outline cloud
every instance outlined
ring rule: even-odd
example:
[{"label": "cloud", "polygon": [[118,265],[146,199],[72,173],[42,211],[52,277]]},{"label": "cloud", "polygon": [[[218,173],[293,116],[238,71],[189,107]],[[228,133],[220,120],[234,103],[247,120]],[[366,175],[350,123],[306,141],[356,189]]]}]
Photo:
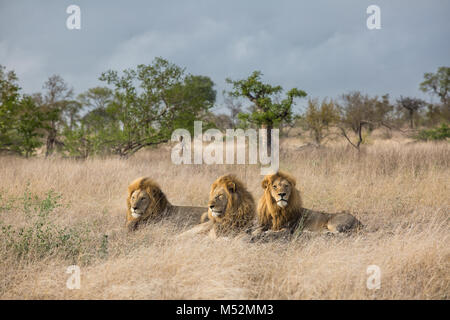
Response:
[{"label": "cloud", "polygon": [[20,79],[20,85],[26,91],[33,90],[31,91],[39,90],[42,85],[37,79],[42,73],[46,62],[44,57],[38,54],[26,51],[22,48],[10,45],[7,41],[0,41],[0,64],[6,66],[8,70],[13,69]]},{"label": "cloud", "polygon": [[372,94],[412,95],[421,96],[418,87],[424,73],[436,70],[438,66],[449,65],[450,45],[446,40],[450,25],[447,15],[450,4],[443,1],[424,3],[417,1],[377,1],[381,8],[382,30],[369,31],[366,27],[366,9],[371,1],[326,1],[304,2],[287,0],[279,2],[245,2],[231,0],[227,2],[208,0],[165,2],[134,1],[130,4],[117,2],[78,0],[82,16],[81,31],[68,31],[65,26],[67,15],[65,11],[71,0],[37,3],[33,1],[2,2],[0,13],[0,63],[16,71],[25,90],[38,91],[48,76],[55,73],[61,74],[79,93],[93,86],[105,84],[98,80],[100,73],[109,69],[121,70],[152,62],[155,57],[160,56],[186,69],[188,73],[210,76],[216,84],[218,93],[229,88],[224,78],[241,79],[255,70],[263,71],[263,80],[286,88],[299,87],[314,97],[333,97],[350,90],[359,90]]},{"label": "cloud", "polygon": [[206,52],[210,53],[209,44],[217,41],[219,37],[226,32],[226,26],[218,23],[210,19],[204,19],[199,21],[197,26],[189,32],[184,32],[177,30],[149,30],[130,37],[116,46],[111,54],[102,65],[105,68],[109,68],[121,70],[132,67],[142,63],[151,63],[154,57],[160,56],[172,60],[185,61],[202,54],[202,52]]}]

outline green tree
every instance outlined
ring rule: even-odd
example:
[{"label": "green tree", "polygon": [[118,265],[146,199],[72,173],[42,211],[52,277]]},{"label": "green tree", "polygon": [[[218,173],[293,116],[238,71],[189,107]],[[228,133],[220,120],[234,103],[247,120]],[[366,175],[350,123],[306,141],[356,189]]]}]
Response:
[{"label": "green tree", "polygon": [[431,94],[439,97],[443,105],[449,105],[450,79],[450,67],[439,67],[436,73],[424,73],[424,81],[420,84],[420,88],[423,92],[427,92]]},{"label": "green tree", "polygon": [[446,119],[450,120],[450,117],[446,117],[445,114],[440,106],[435,104],[429,103],[428,102],[426,106],[427,108],[425,114],[426,120],[426,124],[430,126],[434,126],[438,124],[443,120],[441,119]]},{"label": "green tree", "polygon": [[214,105],[216,93],[213,88],[214,84],[209,77],[185,75],[185,70],[161,58],[156,58],[151,65],[138,65],[136,69],[125,69],[122,74],[112,70],[103,73],[99,79],[113,86],[113,100],[107,108],[107,115],[114,114],[114,121],[106,128],[111,129],[110,134],[105,138],[105,142],[113,153],[123,156],[127,156],[147,146],[156,145],[168,141],[173,131],[178,128],[183,128],[193,131],[194,120],[206,119],[209,109]]},{"label": "green tree", "polygon": [[43,131],[45,127],[46,116],[30,96],[24,96],[19,105],[17,110],[18,116],[16,119],[15,126],[17,130],[19,151],[28,158],[34,154],[35,150],[43,145],[42,137],[44,136]]},{"label": "green tree", "polygon": [[308,106],[304,118],[308,130],[310,130],[316,144],[320,145],[324,138],[328,135],[330,127],[334,125],[339,119],[339,110],[335,106],[332,100],[327,102],[325,98],[320,105],[317,99],[308,99]]},{"label": "green tree", "polygon": [[[360,146],[363,141],[362,133],[364,126],[371,130],[381,125],[391,128],[388,124],[389,116],[394,107],[389,102],[389,95],[382,96],[380,101],[378,96],[370,98],[367,94],[364,95],[357,91],[341,95],[341,102],[336,104],[340,112],[340,120],[338,126],[342,134],[352,146],[359,150]],[[348,127],[357,135],[357,142],[352,142],[347,132]]]},{"label": "green tree", "polygon": [[441,118],[446,121],[450,121],[450,101],[449,97],[450,87],[450,67],[439,67],[436,73],[424,73],[424,81],[420,84],[420,88],[423,92],[427,92],[431,94],[439,97],[441,104],[436,107],[430,107],[429,110],[428,115],[431,116],[431,122],[433,123],[437,122],[436,118]]},{"label": "green tree", "polygon": [[101,141],[106,139],[112,122],[116,121],[115,114],[108,109],[113,99],[113,94],[112,90],[106,87],[95,87],[89,89],[85,92],[78,95],[76,100],[68,101],[65,110],[63,112],[66,124],[63,129],[64,143],[63,150],[71,156],[79,158],[86,158],[93,154],[109,154],[108,149],[106,144],[101,145]]},{"label": "green tree", "polygon": [[283,90],[281,86],[274,86],[261,82],[262,73],[259,71],[254,71],[248,78],[234,81],[228,78],[226,79],[227,83],[231,84],[233,88],[228,94],[233,97],[243,97],[249,100],[253,105],[249,112],[240,114],[239,119],[244,123],[248,122],[257,126],[265,129],[267,140],[267,150],[271,151],[271,129],[277,126],[282,122],[287,122],[292,121],[293,112],[292,107],[294,103],[294,99],[304,97],[307,95],[305,91],[295,88],[291,89],[286,93],[286,97],[280,101],[279,97]]},{"label": "green tree", "polygon": [[91,155],[108,155],[114,153],[114,149],[121,136],[122,130],[118,112],[119,110],[117,104],[111,103],[103,107],[98,107],[91,110],[81,117],[76,126],[72,129],[66,126],[63,133],[64,137],[64,150],[71,156],[79,158],[86,158]]},{"label": "green tree", "polygon": [[14,71],[7,71],[5,67],[0,65],[0,151],[7,152],[16,152],[14,143],[15,137],[14,123],[20,98],[20,88],[17,83],[18,79]]},{"label": "green tree", "polygon": [[52,154],[56,145],[60,146],[63,144],[60,138],[60,134],[64,127],[65,122],[64,115],[65,112],[71,104],[69,99],[72,95],[73,91],[63,79],[58,75],[52,75],[45,83],[43,87],[46,91],[43,97],[43,104],[41,107],[47,115],[46,127],[46,157]]},{"label": "green tree", "polygon": [[45,127],[45,122],[46,116],[30,96],[22,96],[20,93],[20,88],[17,83],[18,79],[13,71],[6,72],[4,67],[0,65],[0,151],[14,153],[28,157],[32,155],[36,149],[42,145],[42,132]]},{"label": "green tree", "polygon": [[95,148],[95,140],[96,136],[91,133],[86,127],[84,123],[81,123],[80,125],[72,129],[66,127],[63,132],[64,138],[64,145],[63,150],[67,152],[69,156],[77,158],[85,159],[86,158],[96,151]]},{"label": "green tree", "polygon": [[101,87],[97,87],[91,88],[85,92],[78,95],[77,99],[83,106],[89,110],[98,109],[105,109],[112,100],[113,94],[112,90],[106,87]]},{"label": "green tree", "polygon": [[206,122],[204,127],[206,129],[212,125],[208,122],[210,110],[214,105],[216,98],[216,91],[213,89],[214,85],[213,81],[208,77],[203,76],[187,75],[183,80],[183,81],[173,86],[171,89],[167,90],[166,99],[167,104],[170,106],[166,117],[168,128],[171,134],[172,131],[177,128],[184,128],[192,130],[194,121],[199,120],[203,120]]},{"label": "green tree", "polygon": [[414,118],[425,105],[425,103],[423,100],[415,98],[403,97],[399,97],[401,98],[397,100],[399,107],[405,109],[407,112],[411,129],[414,128]]}]

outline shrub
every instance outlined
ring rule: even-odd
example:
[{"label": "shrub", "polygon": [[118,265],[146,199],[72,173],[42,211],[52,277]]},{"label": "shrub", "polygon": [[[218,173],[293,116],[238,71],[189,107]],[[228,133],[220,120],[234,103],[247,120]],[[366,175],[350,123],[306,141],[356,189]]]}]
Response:
[{"label": "shrub", "polygon": [[423,130],[420,131],[416,138],[419,140],[429,141],[430,140],[436,141],[437,140],[445,140],[450,137],[450,128],[447,124],[443,123],[441,126],[433,129]]},{"label": "shrub", "polygon": [[107,240],[105,235],[100,239],[94,236],[88,225],[76,225],[72,227],[60,226],[52,221],[52,216],[57,208],[64,207],[61,203],[62,196],[53,190],[48,191],[43,198],[31,193],[28,186],[27,186],[22,197],[18,198],[13,201],[4,199],[0,196],[0,210],[12,211],[16,214],[23,214],[26,219],[25,225],[21,226],[7,225],[0,221],[0,234],[2,238],[3,246],[2,255],[12,255],[19,260],[25,260],[42,259],[49,256],[58,256],[64,259],[70,260],[74,263],[88,263],[95,256],[105,257],[107,252]]}]

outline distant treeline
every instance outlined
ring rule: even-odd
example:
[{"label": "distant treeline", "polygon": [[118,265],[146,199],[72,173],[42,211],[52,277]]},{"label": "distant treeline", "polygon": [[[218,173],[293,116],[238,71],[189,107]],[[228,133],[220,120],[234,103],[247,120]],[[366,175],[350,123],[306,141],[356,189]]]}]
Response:
[{"label": "distant treeline", "polygon": [[[28,94],[22,93],[15,73],[0,65],[0,153],[16,154],[29,157],[35,154],[36,150],[45,146],[46,156],[58,151],[67,156],[83,158],[94,155],[113,155],[128,156],[145,147],[160,144],[170,140],[172,132],[179,127],[193,131],[194,121],[202,120],[204,129],[215,127],[220,129],[237,128],[282,128],[299,126],[308,131],[316,144],[321,144],[334,128],[352,145],[358,149],[362,141],[362,130],[370,131],[381,126],[391,129],[409,127],[413,129],[419,127],[429,127],[415,134],[420,139],[445,139],[449,136],[450,108],[449,94],[450,86],[450,67],[440,67],[436,73],[426,73],[419,89],[436,97],[434,104],[412,97],[401,97],[395,101],[390,101],[389,94],[371,97],[359,92],[349,92],[335,99],[320,100],[308,98],[306,110],[300,114],[294,114],[293,107],[297,100],[307,96],[306,92],[296,87],[288,90],[262,82],[262,73],[256,70],[246,79],[236,80],[226,79],[231,90],[224,92],[224,103],[230,114],[216,114],[212,111],[216,104],[216,94],[213,81],[207,76],[189,74],[182,68],[162,58],[156,58],[151,64],[125,70],[121,73],[111,70],[102,73],[99,79],[106,85],[92,88],[75,97],[70,86],[58,75],[51,76],[43,85],[43,92]],[[244,102],[248,102],[249,107],[243,108]]]}]

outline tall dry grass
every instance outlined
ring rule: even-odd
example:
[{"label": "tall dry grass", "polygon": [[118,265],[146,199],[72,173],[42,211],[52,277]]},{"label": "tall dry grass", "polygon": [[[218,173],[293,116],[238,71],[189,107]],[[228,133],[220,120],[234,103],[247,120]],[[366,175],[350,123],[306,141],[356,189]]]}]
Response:
[{"label": "tall dry grass", "polygon": [[[150,176],[157,180],[173,204],[206,205],[210,185],[219,175],[232,172],[243,180],[256,199],[262,194],[260,170],[257,166],[227,165],[222,166],[192,165],[176,166],[170,162],[170,150],[166,147],[142,152],[127,160],[113,159],[91,159],[84,161],[61,159],[23,159],[8,157],[0,157],[0,220],[4,226],[10,225],[17,230],[31,225],[30,215],[46,208],[52,228],[47,233],[62,231],[64,238],[50,237],[46,244],[61,240],[61,245],[45,251],[40,246],[41,238],[32,238],[35,247],[12,249],[3,234],[0,250],[0,297],[26,299],[222,299],[450,299],[450,249],[449,245],[450,179],[450,147],[448,143],[435,144],[427,143],[406,144],[389,140],[375,141],[358,153],[343,144],[337,143],[325,148],[296,148],[295,138],[285,143],[281,154],[281,168],[293,174],[297,179],[306,207],[330,211],[349,210],[366,225],[365,232],[347,236],[305,235],[292,242],[251,243],[235,239],[212,240],[199,236],[188,239],[178,239],[179,228],[167,222],[154,223],[130,235],[124,231],[126,186],[138,176]],[[81,289],[73,290],[66,289],[66,267],[77,263],[81,268]],[[381,271],[381,289],[367,290],[368,265],[378,265]],[[47,200],[51,189],[60,194],[62,199]],[[24,208],[27,193],[34,209]],[[53,200],[61,205],[51,205]]]}]

